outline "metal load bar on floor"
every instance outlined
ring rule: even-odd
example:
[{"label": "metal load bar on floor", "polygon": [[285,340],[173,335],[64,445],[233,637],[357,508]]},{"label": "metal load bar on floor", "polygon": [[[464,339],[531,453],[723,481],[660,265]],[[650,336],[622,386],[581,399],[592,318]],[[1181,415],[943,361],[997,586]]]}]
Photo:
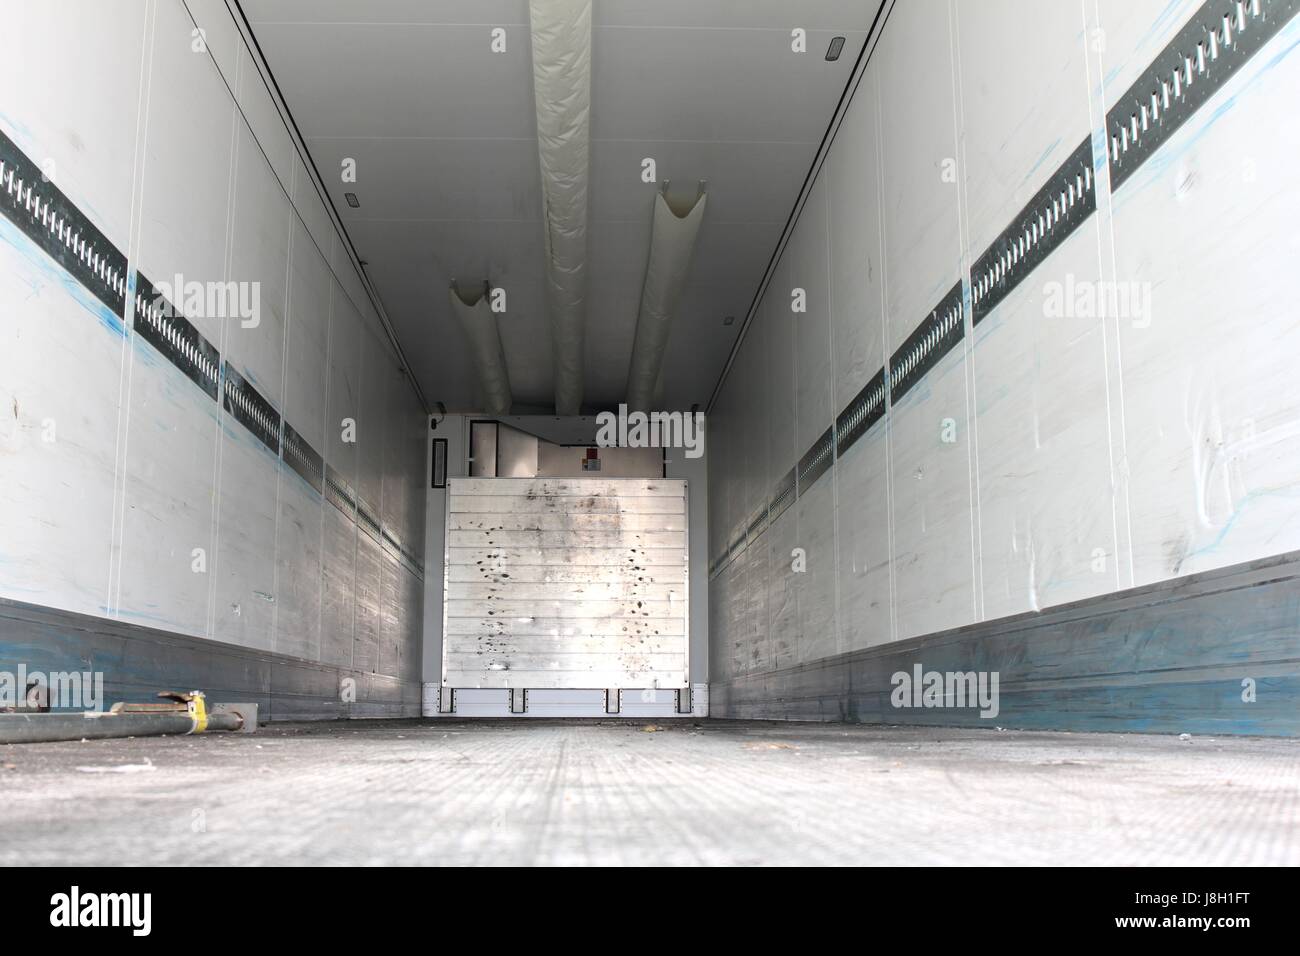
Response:
[{"label": "metal load bar on floor", "polygon": [[217,731],[253,733],[257,725],[257,703],[215,704],[209,709],[203,691],[193,691],[189,693],[160,692],[161,703],[117,703],[108,711],[90,711],[78,713],[24,713],[0,714],[0,744],[45,742],[169,735],[186,735]]}]

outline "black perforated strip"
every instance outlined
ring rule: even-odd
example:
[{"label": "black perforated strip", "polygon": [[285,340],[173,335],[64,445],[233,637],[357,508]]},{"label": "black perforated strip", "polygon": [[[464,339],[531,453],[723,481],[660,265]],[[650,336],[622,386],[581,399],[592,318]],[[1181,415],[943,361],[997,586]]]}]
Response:
[{"label": "black perforated strip", "polygon": [[974,325],[979,323],[1096,209],[1096,199],[1091,138],[1086,137],[1001,234],[975,262],[970,273]]},{"label": "black perforated strip", "polygon": [[323,492],[324,472],[324,463],[322,458],[298,432],[285,421],[283,425],[283,457],[286,463],[318,492]]},{"label": "black perforated strip", "polygon": [[325,481],[324,486],[326,498],[340,511],[349,518],[355,520],[357,507],[355,491],[332,466],[326,464],[325,469]]},{"label": "black perforated strip", "polygon": [[962,283],[959,281],[895,352],[891,358],[888,373],[890,400],[891,405],[896,404],[914,384],[964,337],[962,295]]},{"label": "black perforated strip", "polygon": [[219,393],[221,363],[218,351],[152,284],[147,278],[136,271],[133,330],[194,382],[214,401]]},{"label": "black perforated strip", "polygon": [[223,388],[224,396],[223,407],[229,413],[275,454],[279,455],[280,415],[268,401],[231,366],[227,359],[223,364]]},{"label": "black perforated strip", "polygon": [[836,418],[836,458],[841,457],[845,451],[875,424],[883,418],[887,407],[888,390],[885,371],[882,367]]},{"label": "black perforated strip", "polygon": [[127,287],[127,259],[54,184],[45,179],[41,169],[27,157],[7,135],[0,131],[0,208],[13,223],[119,317],[124,319]]},{"label": "black perforated strip", "polygon": [[364,501],[358,497],[357,502],[357,525],[377,542],[382,542],[382,535],[380,522],[375,516],[374,510]]},{"label": "black perforated strip", "polygon": [[[1117,99],[1107,115],[1107,143],[1112,191],[1119,188],[1141,165],[1300,10],[1300,0],[1207,0],[1123,96]],[[1295,122],[1293,117],[1278,117],[1282,122]]]},{"label": "black perforated strip", "polygon": [[802,457],[796,471],[796,497],[801,496],[829,469],[834,460],[834,434],[832,428],[827,428]]}]

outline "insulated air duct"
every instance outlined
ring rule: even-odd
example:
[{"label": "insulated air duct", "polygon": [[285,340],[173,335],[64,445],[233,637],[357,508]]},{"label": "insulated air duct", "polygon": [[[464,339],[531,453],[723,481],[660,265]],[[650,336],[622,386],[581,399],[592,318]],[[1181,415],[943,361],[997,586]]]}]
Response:
[{"label": "insulated air duct", "polygon": [[686,281],[700,224],[704,214],[707,199],[703,182],[696,197],[688,206],[675,208],[667,199],[667,182],[656,195],[649,257],[641,299],[629,371],[627,404],[630,410],[649,411],[655,402],[672,319]]},{"label": "insulated air duct", "polygon": [[509,412],[511,404],[511,390],[496,317],[489,307],[487,282],[470,294],[462,294],[453,278],[449,294],[453,310],[469,342],[484,403],[483,411],[488,414],[503,415]]},{"label": "insulated air duct", "polygon": [[556,415],[577,415],[582,401],[587,254],[591,48],[591,0],[530,0],[534,85],[544,210],[547,304],[552,328]]}]

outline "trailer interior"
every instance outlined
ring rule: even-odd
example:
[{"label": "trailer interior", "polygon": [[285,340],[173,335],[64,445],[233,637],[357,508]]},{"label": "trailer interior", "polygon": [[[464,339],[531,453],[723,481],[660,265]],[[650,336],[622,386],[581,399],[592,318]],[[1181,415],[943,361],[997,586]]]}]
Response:
[{"label": "trailer interior", "polygon": [[0,866],[1280,866],[1300,864],[1300,310],[1292,281],[1300,255],[1300,0],[2,0],[0,65]]}]

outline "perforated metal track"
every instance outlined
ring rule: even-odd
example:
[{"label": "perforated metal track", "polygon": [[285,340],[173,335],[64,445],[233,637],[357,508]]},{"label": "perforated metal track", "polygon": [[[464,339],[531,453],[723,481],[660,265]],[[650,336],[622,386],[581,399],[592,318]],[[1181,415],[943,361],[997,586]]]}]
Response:
[{"label": "perforated metal track", "polygon": [[891,358],[889,368],[890,403],[894,404],[964,337],[962,294],[962,282],[958,282],[897,350]]},{"label": "perforated metal track", "polygon": [[322,458],[310,445],[286,420],[283,424],[283,455],[285,462],[313,488],[318,492],[323,492],[324,470],[324,463]]},{"label": "perforated metal track", "polygon": [[795,472],[792,468],[785,476],[777,482],[773,489],[768,508],[769,524],[777,519],[793,501],[795,488]]},{"label": "perforated metal track", "polygon": [[400,538],[391,527],[380,521],[380,539],[383,546],[389,550],[392,554],[397,555],[402,554],[402,544]]},{"label": "perforated metal track", "polygon": [[327,464],[325,468],[325,482],[324,486],[326,499],[347,517],[355,519],[357,507],[355,490],[333,467]]},{"label": "perforated metal track", "polygon": [[1086,136],[1070,156],[975,263],[970,273],[974,325],[979,323],[1096,209],[1096,199],[1091,138]]},{"label": "perforated metal track", "polygon": [[218,351],[153,285],[144,275],[136,271],[133,330],[148,342],[214,400],[218,397],[221,365]]},{"label": "perforated metal track", "polygon": [[279,455],[280,415],[267,400],[233,368],[227,360],[223,365],[224,408],[275,454]]},{"label": "perforated metal track", "polygon": [[53,183],[46,180],[42,172],[9,137],[0,130],[0,207],[12,222],[120,318],[125,318],[127,282],[127,259]]},{"label": "perforated metal track", "polygon": [[357,525],[378,543],[382,539],[380,521],[375,517],[374,508],[358,497],[357,502]]},{"label": "perforated metal track", "polygon": [[[1118,189],[1141,165],[1300,10],[1300,0],[1207,0],[1107,114],[1107,145],[1112,189]],[[1277,118],[1282,122],[1295,122],[1295,116]]]},{"label": "perforated metal track", "polygon": [[832,428],[828,428],[813,444],[800,460],[797,471],[797,494],[801,495],[819,478],[829,469],[834,460],[834,433]]},{"label": "perforated metal track", "polygon": [[883,418],[886,410],[888,389],[885,371],[882,367],[836,418],[836,456],[839,457],[877,422]]}]

